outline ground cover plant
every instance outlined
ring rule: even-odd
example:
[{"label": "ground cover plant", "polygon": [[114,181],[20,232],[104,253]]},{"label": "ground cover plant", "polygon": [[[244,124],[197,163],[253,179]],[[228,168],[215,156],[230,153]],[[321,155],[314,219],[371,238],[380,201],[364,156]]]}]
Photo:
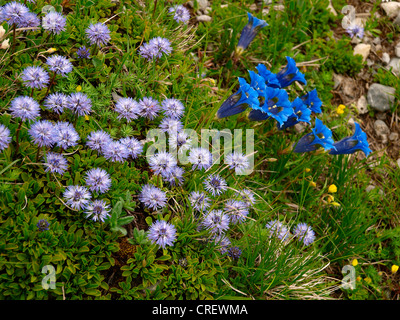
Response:
[{"label": "ground cover plant", "polygon": [[[212,300],[255,299],[357,299],[398,300],[399,237],[397,141],[386,133],[387,147],[371,123],[387,114],[397,126],[398,77],[391,68],[381,67],[382,51],[371,61],[354,51],[356,45],[375,37],[394,51],[396,24],[379,1],[330,2],[326,0],[291,1],[177,1],[40,0],[34,1],[0,1],[0,298],[4,300],[123,300],[208,299]],[[354,103],[359,97],[348,92],[375,82],[395,88],[390,109],[379,113],[369,105],[363,114]],[[346,4],[360,10],[368,9],[368,17],[343,26]],[[348,88],[350,79],[358,85]]]}]

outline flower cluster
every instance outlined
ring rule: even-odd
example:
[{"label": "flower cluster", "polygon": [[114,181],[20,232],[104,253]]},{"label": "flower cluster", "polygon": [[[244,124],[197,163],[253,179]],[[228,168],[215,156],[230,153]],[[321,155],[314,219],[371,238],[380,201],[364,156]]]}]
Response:
[{"label": "flower cluster", "polygon": [[272,220],[266,224],[266,228],[268,232],[271,237],[275,237],[281,240],[281,241],[285,242],[294,237],[303,242],[304,246],[308,246],[314,242],[316,237],[314,232],[312,228],[305,223],[299,223],[293,228],[293,232],[291,233],[289,228],[279,220]]},{"label": "flower cluster", "polygon": [[152,38],[149,42],[143,44],[139,49],[139,54],[144,58],[145,58],[150,61],[152,60],[161,58],[163,54],[169,55],[171,53],[172,49],[170,41],[168,39],[160,37],[154,37],[156,38]]}]

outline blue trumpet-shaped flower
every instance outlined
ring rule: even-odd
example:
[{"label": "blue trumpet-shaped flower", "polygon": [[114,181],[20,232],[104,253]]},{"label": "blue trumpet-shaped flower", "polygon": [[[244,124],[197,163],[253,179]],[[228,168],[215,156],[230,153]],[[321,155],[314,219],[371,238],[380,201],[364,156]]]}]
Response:
[{"label": "blue trumpet-shaped flower", "polygon": [[270,87],[279,88],[281,87],[281,85],[277,78],[277,75],[269,70],[267,68],[264,64],[258,64],[256,68],[258,72],[258,74],[264,78],[265,82],[266,85]]},{"label": "blue trumpet-shaped flower", "polygon": [[248,106],[252,107],[255,106],[259,106],[258,94],[256,90],[251,87],[244,78],[238,77],[240,87],[238,91],[230,96],[221,106],[217,112],[217,117],[222,118],[237,114],[243,112]]},{"label": "blue trumpet-shaped flower", "polygon": [[330,129],[324,125],[320,119],[316,118],[315,126],[312,130],[312,132],[302,137],[294,147],[294,152],[299,153],[307,152],[316,150],[320,146],[327,150],[331,149],[335,149],[334,144],[332,137],[332,133]]},{"label": "blue trumpet-shaped flower", "polygon": [[301,82],[306,86],[307,82],[304,75],[299,70],[296,65],[296,63],[293,58],[287,56],[286,58],[287,60],[287,64],[282,70],[277,73],[277,78],[282,88],[286,87],[293,83],[295,81]]},{"label": "blue trumpet-shaped flower", "polygon": [[240,36],[236,50],[236,52],[240,54],[241,53],[246,49],[253,40],[260,30],[262,28],[269,25],[264,21],[253,16],[249,13],[247,13],[248,15],[248,22],[244,28],[243,29]]},{"label": "blue trumpet-shaped flower", "polygon": [[253,71],[249,70],[250,81],[250,85],[253,89],[257,91],[258,96],[264,96],[267,85],[265,79],[261,76]]},{"label": "blue trumpet-shaped flower", "polygon": [[299,98],[309,107],[310,107],[311,111],[315,113],[319,113],[323,112],[321,110],[322,102],[319,98],[316,89],[313,90],[309,92],[305,95]]},{"label": "blue trumpet-shaped flower", "polygon": [[332,155],[347,154],[351,154],[359,150],[363,151],[367,158],[371,151],[368,142],[366,133],[362,131],[361,126],[357,123],[355,123],[355,131],[353,135],[345,138],[337,142],[332,146],[336,147],[328,153]]},{"label": "blue trumpet-shaped flower", "polygon": [[303,102],[301,98],[297,97],[292,103],[291,105],[293,109],[293,115],[288,118],[286,122],[285,121],[281,127],[278,126],[279,129],[282,129],[286,128],[291,127],[300,122],[303,122],[310,123],[311,109],[307,107],[307,105]]},{"label": "blue trumpet-shaped flower", "polygon": [[293,109],[289,100],[287,92],[285,90],[276,88],[266,87],[265,91],[265,95],[260,97],[265,101],[261,106],[252,106],[253,110],[250,111],[248,118],[253,121],[262,120],[266,120],[272,117],[278,122],[281,127],[293,113]]}]

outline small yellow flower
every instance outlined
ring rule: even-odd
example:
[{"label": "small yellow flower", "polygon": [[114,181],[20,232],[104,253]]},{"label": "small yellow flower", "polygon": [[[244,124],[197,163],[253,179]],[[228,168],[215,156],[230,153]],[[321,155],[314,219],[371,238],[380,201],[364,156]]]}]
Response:
[{"label": "small yellow flower", "polygon": [[79,84],[76,88],[76,91],[79,92],[83,89],[82,88]]},{"label": "small yellow flower", "polygon": [[53,53],[58,50],[55,48],[51,48],[49,49],[45,52],[49,53]]},{"label": "small yellow flower", "polygon": [[398,265],[392,265],[391,270],[392,273],[394,274],[398,271],[399,267]]},{"label": "small yellow flower", "polygon": [[316,187],[316,183],[312,181],[309,182],[310,186],[315,187]]},{"label": "small yellow flower", "polygon": [[86,115],[84,117],[86,121],[89,121],[89,117],[90,116]]},{"label": "small yellow flower", "polygon": [[346,107],[342,104],[338,106],[336,110],[336,113],[340,115],[341,114],[343,114]]},{"label": "small yellow flower", "polygon": [[309,168],[305,168],[305,172],[307,172],[307,173],[311,171],[311,169]]},{"label": "small yellow flower", "polygon": [[330,193],[335,193],[337,192],[337,188],[336,185],[333,184],[329,186],[328,191]]},{"label": "small yellow flower", "polygon": [[362,280],[361,276],[358,276],[356,279],[356,281],[360,282]]},{"label": "small yellow flower", "polygon": [[330,203],[333,201],[334,201],[334,197],[332,195],[328,195],[327,198],[327,202]]},{"label": "small yellow flower", "polygon": [[341,109],[343,110],[347,107],[345,105],[341,104],[338,106],[338,109]]},{"label": "small yellow flower", "polygon": [[372,280],[370,277],[367,277],[365,278],[364,279],[367,284],[369,284],[373,281]]},{"label": "small yellow flower", "polygon": [[354,267],[358,265],[358,260],[357,259],[353,259],[352,264]]}]

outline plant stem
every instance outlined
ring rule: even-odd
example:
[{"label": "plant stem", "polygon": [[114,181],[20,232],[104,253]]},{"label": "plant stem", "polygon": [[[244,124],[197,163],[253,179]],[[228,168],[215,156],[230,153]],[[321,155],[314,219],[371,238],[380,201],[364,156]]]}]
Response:
[{"label": "plant stem", "polygon": [[56,72],[53,72],[53,74],[48,87],[47,90],[47,91],[44,97],[46,97],[49,93],[50,89],[54,82],[56,76]]},{"label": "plant stem", "polygon": [[37,152],[36,155],[36,162],[40,161],[39,160],[40,150],[41,148],[38,146]]},{"label": "plant stem", "polygon": [[19,135],[22,125],[23,121],[21,118],[21,120],[18,127],[16,131],[16,144],[15,155],[17,155],[19,150]]},{"label": "plant stem", "polygon": [[154,18],[157,6],[158,0],[155,0],[153,12],[153,18]]}]

